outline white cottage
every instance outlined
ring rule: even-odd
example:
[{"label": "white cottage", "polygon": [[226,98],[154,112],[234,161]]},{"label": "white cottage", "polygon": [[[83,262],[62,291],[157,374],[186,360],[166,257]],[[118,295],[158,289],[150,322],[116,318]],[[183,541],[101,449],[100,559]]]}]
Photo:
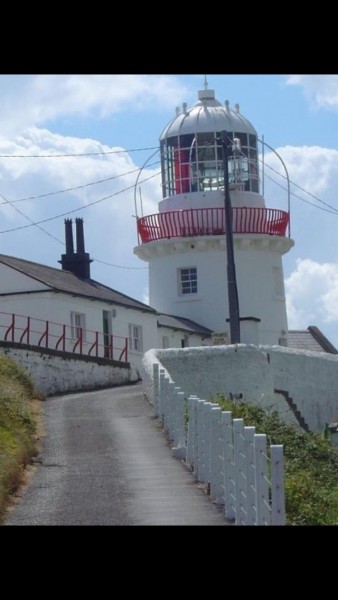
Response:
[{"label": "white cottage", "polygon": [[62,255],[60,262],[63,269],[58,269],[11,256],[0,255],[0,340],[9,341],[116,360],[130,362],[134,369],[140,370],[143,353],[150,348],[196,346],[206,343],[210,340],[211,331],[187,319],[161,314],[151,307],[90,278],[90,256],[85,251],[83,225],[83,219],[76,219],[76,252],[74,252],[72,220],[65,219],[66,239],[66,253]]}]

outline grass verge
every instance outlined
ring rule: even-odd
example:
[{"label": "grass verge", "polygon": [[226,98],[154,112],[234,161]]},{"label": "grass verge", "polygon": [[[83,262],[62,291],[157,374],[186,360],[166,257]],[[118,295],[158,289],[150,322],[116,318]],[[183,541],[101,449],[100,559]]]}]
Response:
[{"label": "grass verge", "polygon": [[11,496],[15,493],[23,479],[24,468],[38,452],[37,445],[37,430],[39,410],[37,406],[38,397],[28,373],[13,360],[0,353],[0,523],[2,523],[6,509],[10,501]]},{"label": "grass verge", "polygon": [[269,412],[260,407],[244,403],[234,403],[224,396],[219,395],[211,401],[218,403],[223,410],[231,411],[234,418],[243,418],[246,426],[256,426],[256,433],[265,433],[270,444],[284,444],[286,517],[288,525],[338,525],[338,454],[334,449],[330,440],[326,438],[324,434],[306,433],[293,426],[282,421],[276,411]]}]

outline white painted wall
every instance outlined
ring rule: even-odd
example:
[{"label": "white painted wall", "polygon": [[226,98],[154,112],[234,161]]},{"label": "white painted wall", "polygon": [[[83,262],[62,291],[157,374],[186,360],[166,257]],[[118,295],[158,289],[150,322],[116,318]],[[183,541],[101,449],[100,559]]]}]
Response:
[{"label": "white painted wall", "polygon": [[[41,323],[34,321],[33,325],[36,333],[31,335],[30,343],[35,345],[45,328],[45,321],[49,320],[49,335],[51,343],[55,345],[61,334],[60,325],[64,323],[69,326],[67,330],[67,336],[71,337],[71,312],[85,313],[86,329],[93,332],[87,334],[87,342],[83,347],[83,353],[87,352],[94,340],[96,331],[103,333],[103,320],[102,311],[115,309],[116,315],[112,320],[112,332],[115,337],[114,346],[117,345],[117,352],[113,358],[118,359],[121,350],[124,346],[125,339],[128,335],[128,323],[141,326],[143,331],[143,351],[139,352],[128,351],[128,360],[136,370],[141,369],[143,352],[152,347],[156,347],[158,342],[157,333],[157,316],[140,311],[102,302],[55,292],[46,292],[42,293],[22,294],[0,297],[0,311],[3,312],[29,316],[32,318],[41,319]],[[5,325],[7,329],[9,316],[0,313],[0,339],[4,339]],[[22,328],[26,327],[27,320],[16,318],[16,325]],[[70,352],[76,340],[69,340],[65,348]],[[118,335],[123,339],[118,339]],[[16,337],[15,341],[19,341]]]},{"label": "white painted wall", "polygon": [[183,339],[186,343],[186,347],[196,347],[208,345],[212,343],[210,338],[204,338],[201,336],[194,334],[188,334],[186,332],[165,327],[158,327],[158,341],[157,348],[162,349],[163,347],[163,337],[167,337],[169,344],[168,348],[182,348],[181,343]]},{"label": "white painted wall", "polygon": [[[142,368],[143,353],[152,348],[162,348],[164,336],[168,337],[169,347],[181,348],[182,339],[190,347],[201,346],[209,344],[210,340],[196,334],[191,334],[173,329],[157,327],[158,315],[86,298],[50,291],[45,286],[35,285],[35,281],[14,270],[0,264],[1,290],[5,290],[9,295],[0,295],[0,340],[4,339],[5,334],[11,322],[11,315],[15,313],[15,336],[13,341],[20,342],[20,338],[27,325],[27,316],[31,318],[30,327],[31,331],[29,341],[25,336],[21,341],[36,346],[46,327],[46,321],[49,321],[49,348],[55,348],[62,333],[62,324],[67,325],[66,334],[67,338],[65,350],[71,352],[76,341],[72,336],[71,323],[71,313],[76,312],[85,314],[86,339],[83,345],[83,354],[87,354],[95,339],[95,331],[100,333],[99,344],[103,345],[103,311],[109,311],[112,316],[112,331],[114,338],[114,359],[119,360],[121,352],[124,347],[125,339],[129,334],[129,324],[136,325],[142,327],[143,339],[143,347],[138,353],[128,346],[128,360],[137,378]],[[15,292],[35,289],[38,290],[28,294]],[[99,355],[103,355],[103,349],[101,345]],[[188,313],[187,318],[194,318]],[[62,344],[57,348],[62,351]],[[8,341],[13,340],[10,335]]]},{"label": "white painted wall", "polygon": [[[149,282],[150,304],[160,312],[179,315],[193,320],[217,332],[229,331],[229,325],[225,320],[229,318],[227,284],[227,265],[225,241],[221,235],[212,237],[165,240],[144,244],[137,253],[149,261]],[[283,275],[282,256],[293,244],[292,240],[265,235],[250,236],[245,234],[234,236],[235,259],[241,317],[255,317],[262,320],[257,327],[259,344],[278,344],[280,339],[288,329]],[[179,297],[177,268],[197,267],[198,285],[198,293]],[[257,342],[246,338],[246,342]]]},{"label": "white painted wall", "polygon": [[[49,291],[45,287],[47,291],[18,294],[14,293],[7,296],[0,296],[0,339],[4,339],[5,333],[11,321],[11,314],[15,314],[16,335],[14,341],[19,342],[21,335],[27,324],[27,317],[31,316],[31,332],[29,343],[35,346],[45,329],[47,320],[49,324],[49,347],[55,348],[57,342],[62,332],[60,325],[64,324],[68,326],[66,331],[67,339],[65,350],[71,352],[76,340],[71,338],[71,312],[85,313],[86,341],[83,346],[83,353],[87,353],[95,338],[96,330],[102,335],[103,329],[103,310],[111,312],[112,330],[114,338],[114,359],[118,360],[129,333],[129,323],[142,327],[143,340],[143,348],[138,353],[128,346],[128,360],[136,374],[142,367],[143,353],[151,348],[162,347],[162,333],[157,327],[158,315],[94,300]],[[7,267],[2,270],[0,264],[0,275],[4,275],[5,288],[7,292],[20,290],[20,286],[24,285],[22,291],[29,288],[29,280],[34,285],[34,281]],[[165,329],[170,338],[170,347],[181,347],[181,339],[184,339],[184,332]],[[202,344],[202,336],[189,335],[189,346],[198,346]],[[101,335],[99,343],[104,343]],[[26,337],[22,342],[27,343]],[[3,289],[3,281],[0,288]]]},{"label": "white painted wall", "polygon": [[131,383],[138,380],[135,372],[128,368],[102,364],[83,358],[71,358],[53,355],[46,351],[36,352],[25,349],[12,348],[8,346],[0,345],[0,352],[8,356],[13,359],[28,371],[38,392],[46,396],[75,391],[88,390],[94,389],[100,387],[111,387]]},{"label": "white painted wall", "polygon": [[143,377],[148,387],[153,362],[160,361],[172,379],[187,395],[195,394],[202,399],[209,400],[216,394],[242,394],[243,400],[269,408],[276,408],[284,419],[296,423],[296,419],[282,395],[274,393],[275,388],[287,391],[308,425],[312,431],[322,431],[338,412],[338,356],[321,353],[307,352],[275,346],[248,346],[241,344],[237,346],[220,346],[214,347],[160,350],[151,350],[145,354],[143,363],[145,372]]},{"label": "white painted wall", "polygon": [[[178,194],[165,198],[159,202],[159,212],[169,212],[175,210],[206,208],[215,208],[217,207],[224,208],[224,192],[220,191],[207,191],[205,192],[194,192],[183,194]],[[238,190],[230,190],[231,203],[233,207],[252,207],[265,208],[265,203],[264,199],[260,194],[252,192],[246,192]]]}]

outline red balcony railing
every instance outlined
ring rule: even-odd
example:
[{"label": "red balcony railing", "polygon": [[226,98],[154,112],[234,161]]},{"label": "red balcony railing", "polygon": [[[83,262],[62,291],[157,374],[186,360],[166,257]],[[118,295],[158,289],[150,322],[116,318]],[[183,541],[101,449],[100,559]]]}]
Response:
[{"label": "red balcony railing", "polygon": [[[200,208],[174,211],[150,215],[137,219],[139,239],[143,243],[163,239],[178,237],[209,236],[225,234],[225,225],[224,208]],[[233,234],[245,233],[252,234],[265,234],[277,236],[285,236],[289,221],[288,213],[275,209],[241,207],[232,209],[233,219]]]},{"label": "red balcony railing", "polygon": [[128,338],[123,337],[64,324],[57,323],[22,315],[0,312],[0,340],[15,342],[23,344],[28,344],[50,349],[77,354],[97,357],[101,357],[124,362],[128,362]]}]

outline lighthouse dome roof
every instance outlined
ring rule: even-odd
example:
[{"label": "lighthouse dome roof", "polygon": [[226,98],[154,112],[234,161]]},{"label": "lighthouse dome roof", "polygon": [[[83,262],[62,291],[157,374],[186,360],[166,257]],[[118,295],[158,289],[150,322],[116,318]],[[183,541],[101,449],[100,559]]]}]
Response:
[{"label": "lighthouse dome roof", "polygon": [[228,100],[223,106],[216,98],[214,90],[208,89],[198,91],[198,100],[190,109],[183,103],[183,110],[181,113],[177,107],[176,111],[176,116],[165,128],[160,137],[160,141],[177,135],[227,131],[228,132],[248,133],[257,136],[257,132],[249,120],[244,117],[240,112],[239,104],[235,104],[234,109],[230,108]]}]

